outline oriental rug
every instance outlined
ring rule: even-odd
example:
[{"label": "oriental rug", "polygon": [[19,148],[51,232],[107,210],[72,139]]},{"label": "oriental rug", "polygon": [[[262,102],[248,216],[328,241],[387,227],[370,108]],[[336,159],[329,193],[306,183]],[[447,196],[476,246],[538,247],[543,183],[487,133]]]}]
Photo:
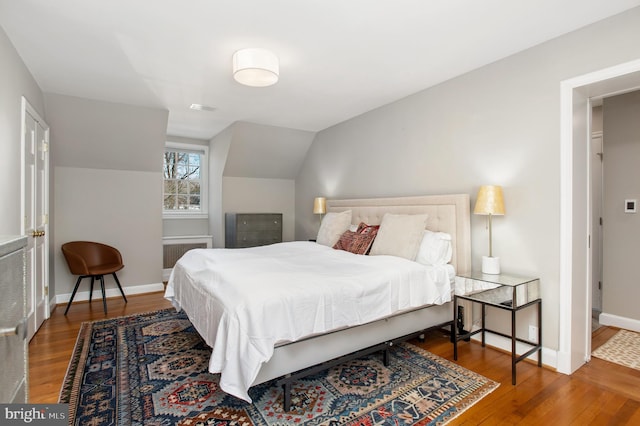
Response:
[{"label": "oriental rug", "polygon": [[282,389],[272,381],[252,387],[249,392],[254,403],[248,403],[225,393],[218,387],[219,375],[207,372],[211,349],[205,344],[185,315],[170,309],[82,324],[60,395],[60,402],[70,404],[70,423],[78,425],[226,425],[230,426],[325,425],[438,425],[447,423],[498,387],[497,383],[410,344],[392,346],[389,365],[384,367],[379,354],[347,362],[296,382],[292,386],[292,409],[288,412],[283,411]]},{"label": "oriental rug", "polygon": [[592,356],[628,367],[640,370],[640,334],[635,332],[629,331],[624,329],[619,331],[606,342],[597,348],[592,352]]}]

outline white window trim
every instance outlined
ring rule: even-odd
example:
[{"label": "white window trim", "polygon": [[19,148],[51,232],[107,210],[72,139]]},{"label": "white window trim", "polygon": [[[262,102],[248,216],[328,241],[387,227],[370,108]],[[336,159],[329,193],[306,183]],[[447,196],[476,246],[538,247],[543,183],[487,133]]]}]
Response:
[{"label": "white window trim", "polygon": [[[162,206],[163,215],[163,219],[208,219],[208,198],[209,169],[208,165],[209,147],[206,145],[191,144],[167,141],[165,144],[165,148],[188,151],[198,152],[202,153],[201,164],[201,182],[200,186],[201,190],[200,198],[201,208],[200,212],[191,212],[187,210],[183,211],[167,212]],[[164,189],[164,172],[162,183]],[[162,192],[164,196],[164,190]]]}]

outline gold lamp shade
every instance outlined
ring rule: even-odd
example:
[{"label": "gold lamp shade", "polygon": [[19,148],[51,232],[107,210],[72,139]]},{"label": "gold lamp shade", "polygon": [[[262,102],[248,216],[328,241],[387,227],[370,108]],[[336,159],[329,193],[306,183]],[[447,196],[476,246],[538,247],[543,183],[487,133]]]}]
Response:
[{"label": "gold lamp shade", "polygon": [[504,215],[505,213],[503,194],[501,186],[489,185],[484,185],[479,188],[476,202],[473,213],[481,215]]},{"label": "gold lamp shade", "polygon": [[325,214],[326,212],[326,198],[324,197],[317,197],[314,199],[313,212],[315,214]]}]

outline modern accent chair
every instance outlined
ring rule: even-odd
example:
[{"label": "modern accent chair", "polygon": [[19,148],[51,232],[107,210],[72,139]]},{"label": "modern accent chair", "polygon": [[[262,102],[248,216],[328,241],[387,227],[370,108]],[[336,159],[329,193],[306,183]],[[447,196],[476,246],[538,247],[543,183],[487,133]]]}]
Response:
[{"label": "modern accent chair", "polygon": [[116,272],[122,269],[124,266],[120,252],[115,248],[102,243],[85,241],[72,241],[62,245],[62,251],[69,267],[71,274],[79,276],[77,280],[73,291],[64,313],[66,315],[73,300],[82,279],[91,277],[91,284],[89,302],[90,304],[92,299],[93,285],[96,278],[100,280],[102,294],[104,313],[107,314],[107,307],[105,295],[104,275],[112,274],[126,304],[127,300],[119,281]]}]

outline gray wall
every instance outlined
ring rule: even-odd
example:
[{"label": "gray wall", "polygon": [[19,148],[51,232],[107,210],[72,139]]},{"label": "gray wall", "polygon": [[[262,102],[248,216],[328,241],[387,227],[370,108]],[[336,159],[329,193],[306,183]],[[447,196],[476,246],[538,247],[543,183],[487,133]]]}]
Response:
[{"label": "gray wall", "polygon": [[233,177],[223,177],[223,206],[224,212],[247,213],[283,213],[283,241],[294,241],[295,195],[295,181],[291,179],[268,179]]},{"label": "gray wall", "polygon": [[[327,129],[317,135],[296,182],[296,239],[311,238],[317,230],[317,220],[311,209],[313,198],[322,195],[332,198],[453,193],[469,193],[474,203],[478,187],[483,184],[501,184],[504,188],[506,215],[493,221],[493,251],[500,258],[503,272],[540,277],[542,286],[544,327],[542,344],[549,349],[558,349],[560,206],[560,84],[564,80],[593,71],[637,59],[640,36],[640,8],[630,11],[545,43]],[[473,266],[479,270],[482,255],[487,254],[487,233],[483,217],[471,217]],[[525,314],[517,327],[527,337],[527,325],[536,323],[532,315]]]},{"label": "gray wall", "polygon": [[603,110],[601,105],[599,106],[593,107],[592,112],[591,129],[592,133],[595,132],[601,132],[603,129]]},{"label": "gray wall", "polygon": [[[23,95],[42,118],[47,119],[45,114],[43,93],[31,74],[22,61],[3,29],[0,26],[0,202],[0,235],[19,235],[21,231],[21,169],[22,165],[21,154],[21,104]],[[49,226],[49,265],[53,265],[53,241],[55,234],[54,226]],[[51,293],[55,292],[55,284],[53,278],[53,267],[49,269],[49,284]],[[49,213],[51,222],[55,216],[54,206],[50,205]],[[50,175],[50,188],[53,184],[53,180]]]},{"label": "gray wall", "polygon": [[290,241],[294,239],[295,231],[295,179],[316,133],[306,131],[268,126],[244,122],[235,122],[213,138],[210,142],[210,199],[209,228],[213,236],[213,247],[225,247],[224,214],[228,212],[249,213],[283,213],[283,241]]},{"label": "gray wall", "polygon": [[635,199],[640,201],[640,91],[605,99],[603,109],[604,159],[604,205],[603,246],[604,250],[603,261],[603,312],[640,321],[640,309],[638,302],[640,295],[637,273],[638,252],[640,254],[640,210],[636,214],[624,213],[624,199]]},{"label": "gray wall", "polygon": [[[121,251],[126,267],[118,274],[124,287],[160,284],[162,280],[162,206],[161,189],[162,181],[161,162],[166,136],[168,111],[78,98],[54,94],[45,94],[45,101],[48,121],[51,128],[52,152],[55,162],[55,184],[51,202],[55,207],[56,215],[53,225],[56,230],[54,246],[56,295],[65,295],[71,292],[75,279],[70,274],[60,250],[62,243],[73,240],[94,240],[114,246]],[[109,288],[115,287],[111,280],[107,280]]]},{"label": "gray wall", "polygon": [[209,160],[209,166],[210,170],[209,179],[209,229],[213,237],[213,246],[217,248],[221,248],[225,246],[223,196],[224,181],[223,174],[224,168],[227,161],[230,146],[232,138],[232,128],[228,127],[224,131],[217,135],[210,141]]},{"label": "gray wall", "polygon": [[20,184],[21,168],[21,99],[23,95],[42,117],[46,119],[44,112],[43,94],[29,71],[24,64],[2,28],[0,27],[0,160],[0,199],[2,203],[0,210],[0,235],[17,235],[21,232],[20,213],[21,188]]}]

